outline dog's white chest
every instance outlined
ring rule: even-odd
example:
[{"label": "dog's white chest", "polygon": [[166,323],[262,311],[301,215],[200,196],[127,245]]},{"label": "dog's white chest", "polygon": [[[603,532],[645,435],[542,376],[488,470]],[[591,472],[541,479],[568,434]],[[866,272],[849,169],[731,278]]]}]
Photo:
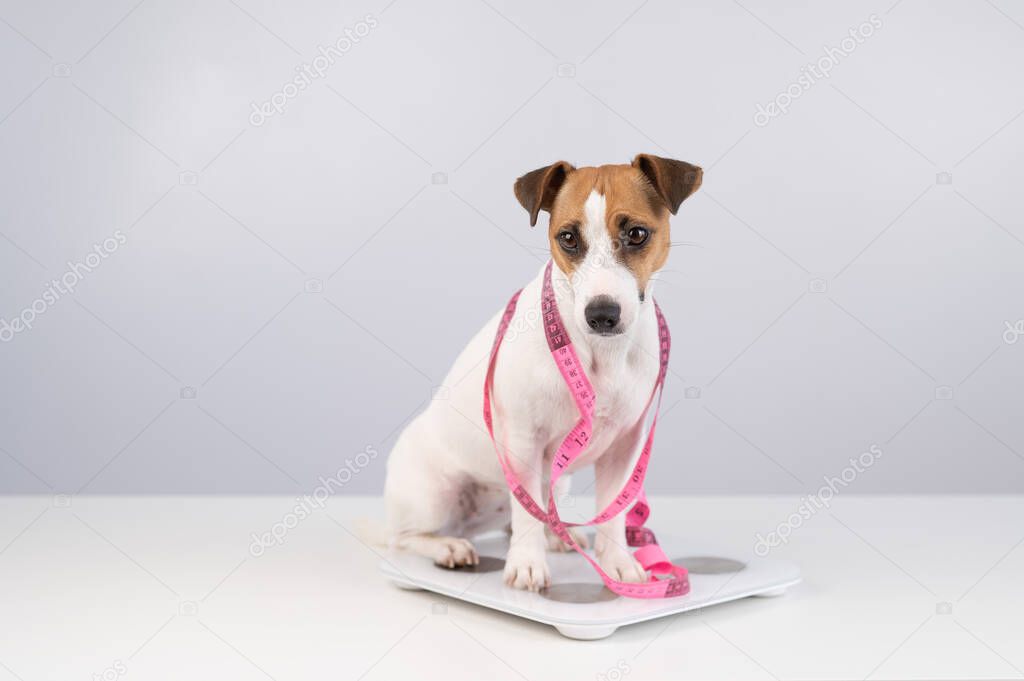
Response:
[{"label": "dog's white chest", "polygon": [[625,432],[633,428],[643,416],[645,407],[653,391],[657,375],[657,368],[653,361],[645,361],[642,357],[619,358],[617,362],[603,361],[601,357],[587,357],[588,375],[596,396],[593,418],[591,439],[585,452],[572,466],[572,470],[591,464],[613,445]]}]

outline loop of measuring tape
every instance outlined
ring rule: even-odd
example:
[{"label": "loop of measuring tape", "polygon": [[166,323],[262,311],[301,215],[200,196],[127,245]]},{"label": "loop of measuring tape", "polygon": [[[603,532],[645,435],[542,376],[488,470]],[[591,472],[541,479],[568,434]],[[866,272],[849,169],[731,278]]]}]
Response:
[{"label": "loop of measuring tape", "polygon": [[[660,355],[657,381],[641,417],[641,423],[654,402],[655,413],[647,438],[636,463],[622,490],[607,507],[585,523],[562,522],[555,502],[554,488],[558,479],[585,449],[591,436],[595,395],[559,314],[551,279],[552,264],[549,260],[544,273],[541,299],[544,330],[550,351],[580,414],[580,418],[561,443],[552,460],[549,482],[548,509],[544,509],[522,485],[511,464],[508,452],[495,440],[491,406],[491,395],[498,351],[516,309],[521,290],[514,294],[502,315],[491,350],[483,391],[483,414],[486,427],[494,444],[507,483],[514,497],[529,513],[549,527],[564,542],[590,562],[608,588],[619,595],[636,598],[660,598],[684,595],[691,589],[686,568],[671,563],[659,546],[653,532],[643,525],[651,513],[642,488],[652,448],[671,345],[668,327],[659,307],[654,303],[658,324]],[[635,548],[634,557],[651,576],[648,582],[638,583],[621,582],[610,577],[591,556],[584,552],[569,532],[570,527],[601,524],[628,510],[626,525],[627,545]]]}]

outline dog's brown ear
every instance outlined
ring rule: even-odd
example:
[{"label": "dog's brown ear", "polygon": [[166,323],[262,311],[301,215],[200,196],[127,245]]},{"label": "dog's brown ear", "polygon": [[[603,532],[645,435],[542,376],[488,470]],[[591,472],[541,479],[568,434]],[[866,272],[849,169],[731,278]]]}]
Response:
[{"label": "dog's brown ear", "polygon": [[703,172],[700,167],[684,162],[646,154],[639,154],[634,158],[632,165],[644,174],[658,194],[664,201],[672,214],[676,214],[680,204],[701,186]]},{"label": "dog's brown ear", "polygon": [[559,161],[554,164],[531,171],[517,179],[514,186],[514,190],[516,197],[521,204],[530,214],[530,227],[535,226],[540,210],[550,211],[553,205],[555,197],[569,173],[575,170],[574,166],[564,161]]}]

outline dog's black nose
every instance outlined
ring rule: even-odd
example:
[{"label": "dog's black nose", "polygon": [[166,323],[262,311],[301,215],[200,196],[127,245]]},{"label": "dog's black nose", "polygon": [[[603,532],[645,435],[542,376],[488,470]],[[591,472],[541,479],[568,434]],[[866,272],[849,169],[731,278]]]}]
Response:
[{"label": "dog's black nose", "polygon": [[607,296],[598,296],[586,305],[585,312],[585,317],[590,328],[599,333],[611,333],[619,323],[621,310],[620,305]]}]

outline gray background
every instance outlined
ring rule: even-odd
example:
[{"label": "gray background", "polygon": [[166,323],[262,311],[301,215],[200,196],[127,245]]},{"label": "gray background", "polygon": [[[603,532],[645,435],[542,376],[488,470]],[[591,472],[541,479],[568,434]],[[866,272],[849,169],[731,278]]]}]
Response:
[{"label": "gray background", "polygon": [[[0,4],[0,318],[15,318],[56,277],[118,229],[128,241],[14,339],[0,346],[0,491],[10,493],[305,493],[366,446],[383,453],[342,490],[363,493],[381,490],[385,454],[398,428],[427,400],[468,338],[545,260],[544,226],[532,231],[510,188],[516,175],[560,158],[583,164],[626,161],[642,150],[703,165],[705,185],[674,221],[676,247],[657,291],[677,341],[650,486],[653,492],[807,492],[875,443],[885,454],[850,486],[861,492],[1024,492],[1024,342],[1004,342],[1005,323],[1024,319],[1023,118],[1024,8],[1007,0],[863,2],[507,2],[395,3],[110,1]],[[371,13],[378,26],[261,127],[250,124],[251,103],[266,101],[318,53]],[[755,125],[754,114],[874,13],[883,25],[766,126]]]}]

